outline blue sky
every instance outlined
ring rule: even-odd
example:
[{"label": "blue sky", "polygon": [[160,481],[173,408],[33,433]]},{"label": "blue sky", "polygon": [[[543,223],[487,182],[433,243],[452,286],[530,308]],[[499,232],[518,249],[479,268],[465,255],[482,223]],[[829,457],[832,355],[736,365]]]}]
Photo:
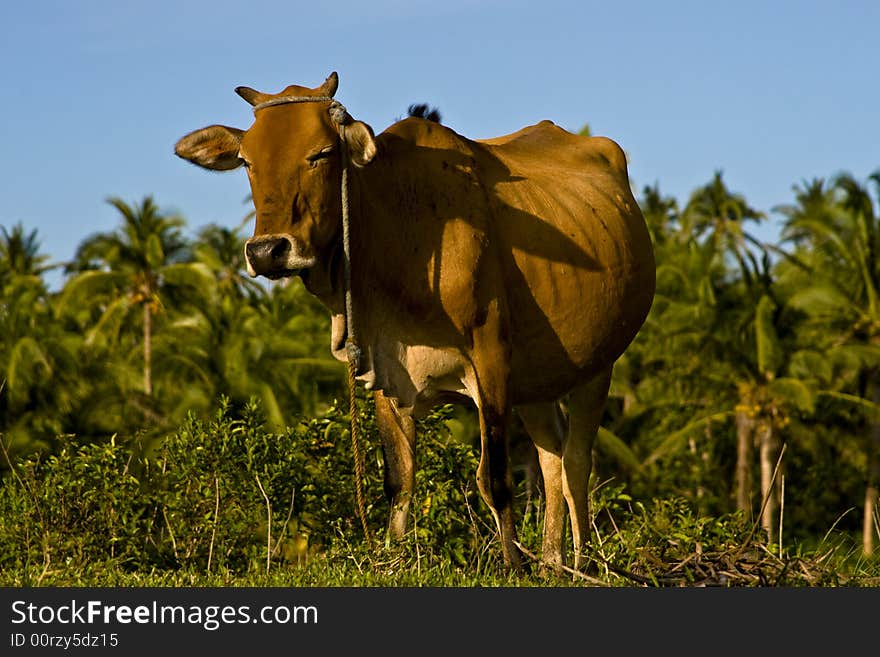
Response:
[{"label": "blue sky", "polygon": [[341,76],[338,97],[354,116],[382,131],[416,101],[438,106],[447,125],[470,138],[501,135],[546,118],[575,132],[588,122],[594,133],[613,137],[627,151],[634,188],[655,183],[682,202],[720,168],[728,185],[772,218],[758,236],[775,240],[773,206],[791,201],[793,184],[846,170],[862,180],[880,167],[880,84],[880,1],[863,1],[611,2],[404,0],[310,2],[226,1],[29,0],[0,6],[0,115],[5,156],[0,159],[0,226],[36,229],[44,250],[55,260],[68,259],[84,236],[115,228],[119,218],[105,198],[116,195],[133,204],[150,194],[161,208],[184,215],[192,232],[209,222],[235,227],[247,213],[248,186],[243,171],[212,174],[174,157],[173,145],[182,134],[214,122],[246,128],[253,118],[248,105],[232,92],[240,84],[275,93],[290,83],[316,86],[334,69]]}]

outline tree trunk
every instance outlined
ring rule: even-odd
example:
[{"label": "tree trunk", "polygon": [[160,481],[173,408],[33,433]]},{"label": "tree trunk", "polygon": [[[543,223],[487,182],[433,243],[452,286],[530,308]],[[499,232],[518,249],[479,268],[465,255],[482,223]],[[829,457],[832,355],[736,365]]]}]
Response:
[{"label": "tree trunk", "polygon": [[[875,515],[880,515],[880,511],[877,506],[878,499],[880,492],[876,483],[873,485],[869,482],[866,491],[864,510],[863,529],[863,551],[865,555],[869,555],[873,554],[874,546],[874,532],[880,533],[880,522],[875,523]],[[880,478],[875,471],[874,480],[876,482]],[[877,461],[876,455],[873,461]]]},{"label": "tree trunk", "polygon": [[771,543],[777,539],[778,520],[777,516],[779,508],[780,475],[773,477],[779,455],[780,449],[779,441],[768,420],[761,420],[758,424],[756,433],[759,441],[761,482],[761,497],[763,509],[761,516],[761,525],[767,534],[767,540]]},{"label": "tree trunk", "polygon": [[[736,483],[736,509],[746,513],[747,517],[751,517],[751,473],[754,421],[745,410],[737,410],[735,418],[737,437],[737,455],[735,479]],[[741,406],[746,406],[746,401],[741,399]]]},{"label": "tree trunk", "polygon": [[149,303],[145,303],[143,308],[144,318],[143,317],[144,326],[144,388],[146,395],[151,396],[152,392],[151,367],[151,312]]},{"label": "tree trunk", "polygon": [[[863,520],[863,551],[865,555],[873,554],[875,533],[880,532],[880,527],[877,523],[878,505],[878,496],[880,496],[880,423],[875,421],[872,424],[866,447],[867,467],[867,476]],[[880,404],[880,384],[873,380],[869,385],[871,400],[876,404]]]}]

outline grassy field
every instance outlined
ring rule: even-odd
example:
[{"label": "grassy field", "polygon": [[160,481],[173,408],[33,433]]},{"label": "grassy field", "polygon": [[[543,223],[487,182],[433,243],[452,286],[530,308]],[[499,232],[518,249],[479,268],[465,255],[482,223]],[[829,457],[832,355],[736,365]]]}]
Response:
[{"label": "grassy field", "polygon": [[[593,491],[594,530],[588,572],[547,572],[539,563],[542,519],[539,500],[528,500],[522,482],[518,483],[519,537],[530,568],[515,574],[503,567],[493,522],[474,485],[477,459],[474,449],[449,438],[442,409],[421,423],[420,464],[409,532],[401,543],[386,547],[382,536],[387,510],[382,490],[380,449],[368,444],[366,488],[369,541],[356,517],[347,415],[337,408],[279,434],[266,432],[256,407],[234,410],[223,404],[210,422],[192,419],[159,444],[144,446],[133,440],[114,440],[102,444],[70,442],[54,455],[35,456],[11,463],[0,484],[0,583],[5,586],[246,587],[470,587],[475,586],[608,587],[729,587],[880,586],[880,559],[863,557],[853,536],[831,530],[813,545],[766,543],[756,523],[737,514],[712,517],[697,514],[684,499],[633,500],[623,485],[599,484]],[[365,416],[366,435],[374,435],[373,417]]]},{"label": "grassy field", "polygon": [[144,587],[572,587],[880,587],[880,570],[876,559],[866,560],[842,545],[827,545],[821,550],[797,554],[775,554],[765,545],[754,543],[742,552],[738,547],[693,551],[686,555],[670,542],[658,542],[652,545],[631,546],[630,554],[616,554],[613,562],[594,563],[588,573],[548,571],[532,561],[526,573],[512,573],[503,567],[499,553],[490,545],[476,562],[460,565],[441,554],[414,555],[412,545],[391,549],[356,545],[346,552],[338,547],[297,564],[272,560],[269,565],[254,562],[249,569],[181,567],[134,568],[117,560],[54,563],[48,555],[43,563],[28,563],[16,568],[3,568],[0,585],[18,587],[93,587],[97,586]]}]

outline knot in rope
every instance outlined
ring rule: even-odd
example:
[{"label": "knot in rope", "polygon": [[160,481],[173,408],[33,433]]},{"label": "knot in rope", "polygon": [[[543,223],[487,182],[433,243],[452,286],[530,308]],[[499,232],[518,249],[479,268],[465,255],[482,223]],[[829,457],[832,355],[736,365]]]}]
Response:
[{"label": "knot in rope", "polygon": [[329,112],[332,120],[337,124],[341,126],[346,125],[352,121],[352,118],[349,114],[344,106],[338,101],[334,100],[330,105]]}]

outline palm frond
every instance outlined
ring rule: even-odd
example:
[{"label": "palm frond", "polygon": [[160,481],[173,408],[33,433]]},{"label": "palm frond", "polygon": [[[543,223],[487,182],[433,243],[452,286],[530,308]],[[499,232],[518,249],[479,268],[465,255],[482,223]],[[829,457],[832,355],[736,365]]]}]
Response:
[{"label": "palm frond", "polygon": [[639,460],[635,454],[626,443],[622,439],[612,432],[604,427],[600,426],[598,430],[596,441],[597,447],[600,451],[609,456],[629,470],[634,471],[638,470],[640,466]]},{"label": "palm frond", "polygon": [[862,411],[873,421],[880,421],[880,405],[857,395],[835,391],[830,391],[824,390],[817,393],[821,396],[830,398],[841,401],[858,408]]},{"label": "palm frond", "polygon": [[757,363],[758,368],[761,373],[767,375],[774,375],[781,365],[784,357],[774,321],[775,304],[767,294],[761,296],[756,308],[754,323]]},{"label": "palm frond", "polygon": [[832,316],[838,319],[848,319],[853,321],[862,315],[861,308],[854,304],[851,298],[836,288],[828,284],[819,283],[795,292],[788,300],[788,306],[801,310],[810,316]]},{"label": "palm frond", "polygon": [[166,265],[160,269],[163,282],[166,286],[186,287],[190,288],[197,294],[205,299],[212,300],[216,298],[217,292],[216,280],[210,268],[205,263],[195,262],[193,263],[182,263]]},{"label": "palm frond", "polygon": [[102,313],[97,323],[88,330],[86,334],[85,344],[90,347],[116,342],[123,325],[132,307],[129,297],[123,296],[115,299],[108,304]]},{"label": "palm frond", "polygon": [[131,279],[125,274],[120,272],[92,270],[80,273],[69,280],[63,288],[57,300],[57,310],[60,315],[74,314],[86,307],[90,307],[97,303],[103,303],[131,285]]},{"label": "palm frond", "polygon": [[808,385],[803,381],[795,378],[787,377],[781,377],[773,380],[768,383],[768,388],[777,400],[784,402],[793,406],[802,412],[810,414],[815,410],[816,392]]},{"label": "palm frond", "polygon": [[683,427],[669,434],[661,443],[643,462],[644,467],[649,465],[659,459],[679,451],[687,445],[687,439],[697,431],[702,429],[714,422],[719,422],[728,419],[734,415],[734,411],[721,411],[709,414],[690,422]]},{"label": "palm frond", "polygon": [[24,336],[17,341],[11,351],[5,373],[11,402],[18,402],[25,399],[30,388],[39,381],[45,380],[52,375],[53,368],[42,346],[32,336]]}]

